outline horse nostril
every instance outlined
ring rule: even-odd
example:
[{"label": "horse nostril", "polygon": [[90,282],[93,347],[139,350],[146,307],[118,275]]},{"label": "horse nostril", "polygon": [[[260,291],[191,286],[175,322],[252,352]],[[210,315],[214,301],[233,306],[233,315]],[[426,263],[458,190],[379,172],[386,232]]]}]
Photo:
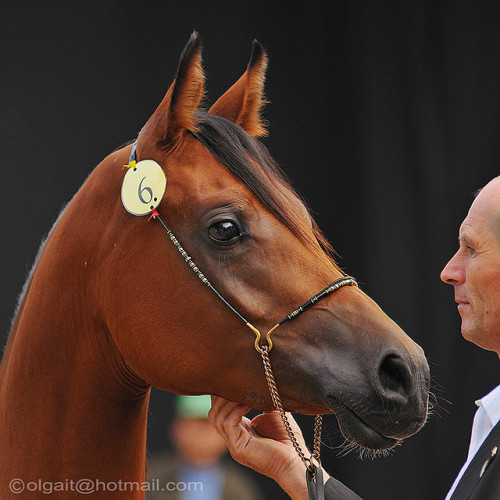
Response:
[{"label": "horse nostril", "polygon": [[399,394],[404,397],[408,397],[411,390],[411,378],[409,370],[406,363],[397,355],[392,354],[386,356],[380,365],[378,375],[382,391],[385,396],[390,398],[392,395]]}]

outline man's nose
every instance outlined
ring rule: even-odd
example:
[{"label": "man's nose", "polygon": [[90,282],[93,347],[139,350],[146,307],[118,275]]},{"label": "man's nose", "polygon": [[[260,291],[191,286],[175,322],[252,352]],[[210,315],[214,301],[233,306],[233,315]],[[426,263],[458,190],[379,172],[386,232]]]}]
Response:
[{"label": "man's nose", "polygon": [[456,284],[465,282],[465,275],[464,270],[456,253],[444,267],[440,275],[441,280],[446,283],[453,285]]}]

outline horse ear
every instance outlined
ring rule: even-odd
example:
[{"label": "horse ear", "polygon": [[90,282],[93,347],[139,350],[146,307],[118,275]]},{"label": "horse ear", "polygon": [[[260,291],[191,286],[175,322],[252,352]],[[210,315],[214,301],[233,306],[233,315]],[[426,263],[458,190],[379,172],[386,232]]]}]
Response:
[{"label": "horse ear", "polygon": [[202,66],[201,51],[201,42],[197,32],[193,32],[180,57],[176,75],[174,80],[162,101],[139,134],[137,149],[140,154],[151,148],[164,147],[171,147],[185,130],[195,131],[197,120],[195,114],[203,98],[205,78]]},{"label": "horse ear", "polygon": [[262,108],[267,102],[264,98],[264,88],[265,76],[268,60],[267,55],[261,44],[257,40],[253,40],[253,44],[251,57],[245,72],[237,82],[223,95],[218,99],[210,109],[209,113],[224,117],[234,122],[239,125],[251,135],[256,137],[267,135],[266,125],[261,115]]}]

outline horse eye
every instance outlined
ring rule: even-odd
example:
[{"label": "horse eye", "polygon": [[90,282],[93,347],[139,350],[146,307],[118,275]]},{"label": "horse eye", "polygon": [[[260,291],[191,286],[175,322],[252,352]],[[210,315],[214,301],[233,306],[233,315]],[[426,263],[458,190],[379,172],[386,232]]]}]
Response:
[{"label": "horse eye", "polygon": [[211,238],[216,241],[221,242],[227,242],[239,237],[241,233],[239,228],[233,221],[227,220],[213,224],[208,231]]}]

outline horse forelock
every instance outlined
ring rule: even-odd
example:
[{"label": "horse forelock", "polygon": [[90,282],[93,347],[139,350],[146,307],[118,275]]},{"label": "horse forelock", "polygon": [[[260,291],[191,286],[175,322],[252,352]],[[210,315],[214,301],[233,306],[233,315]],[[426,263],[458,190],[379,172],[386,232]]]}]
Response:
[{"label": "horse forelock", "polygon": [[240,127],[229,120],[206,112],[199,112],[196,131],[191,132],[229,172],[239,181],[250,190],[257,200],[300,239],[307,243],[313,243],[312,239],[303,228],[302,216],[285,201],[290,197],[283,195],[287,192],[298,199],[304,206],[312,221],[314,235],[322,250],[333,260],[335,252],[330,244],[317,225],[306,202],[292,186],[287,177],[271,156],[261,141],[249,135]]}]

